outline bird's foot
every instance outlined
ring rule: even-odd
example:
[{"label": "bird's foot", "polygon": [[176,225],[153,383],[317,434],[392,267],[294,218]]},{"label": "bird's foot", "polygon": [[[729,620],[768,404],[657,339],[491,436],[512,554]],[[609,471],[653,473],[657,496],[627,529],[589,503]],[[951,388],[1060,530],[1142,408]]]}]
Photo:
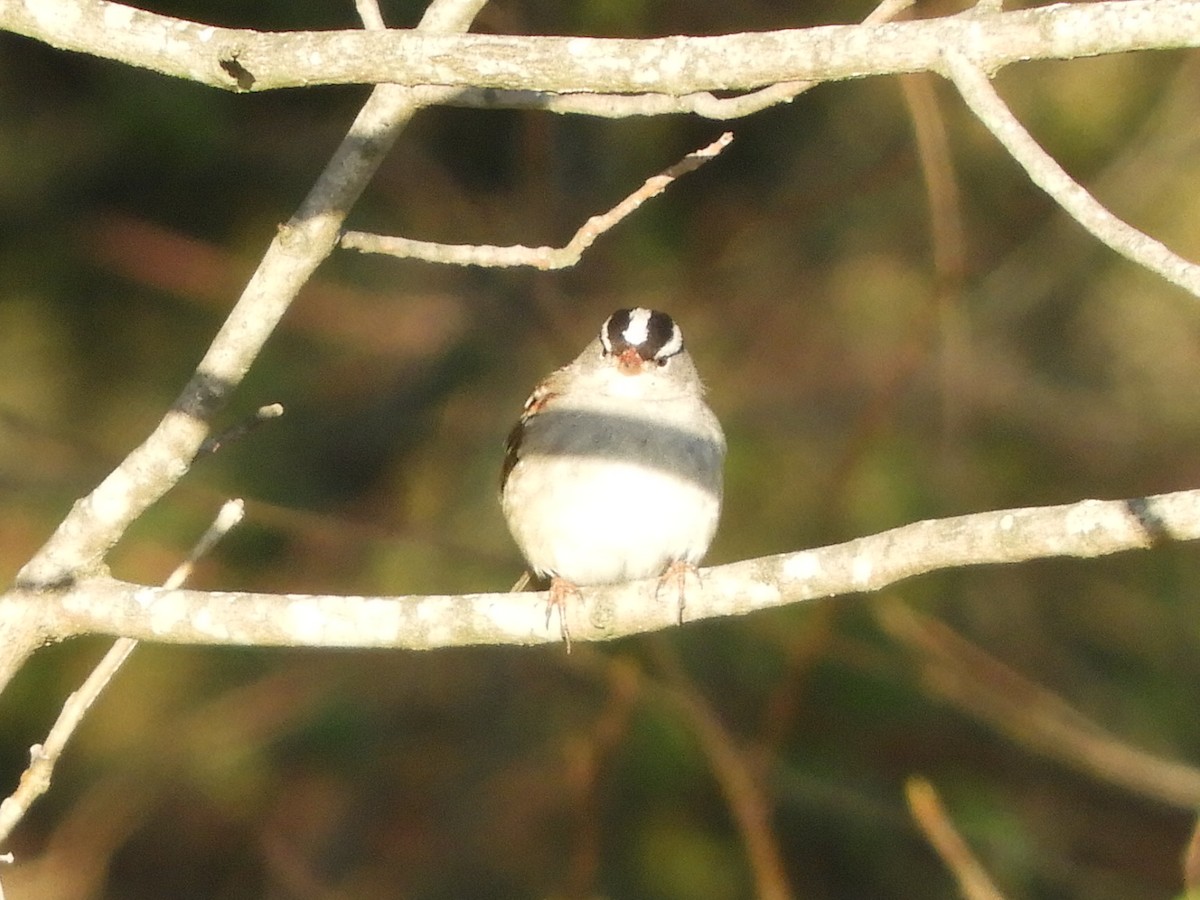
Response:
[{"label": "bird's foot", "polygon": [[557,609],[560,627],[560,633],[568,654],[571,650],[571,640],[569,628],[567,623],[566,608],[568,597],[573,596],[582,600],[581,591],[574,583],[554,575],[551,579],[546,612],[546,628],[549,629],[553,612]]},{"label": "bird's foot", "polygon": [[699,585],[701,581],[698,569],[695,565],[682,560],[676,560],[669,565],[659,579],[655,594],[656,598],[666,585],[673,581],[677,587],[678,595],[678,622],[681,626],[684,621],[684,612],[686,604],[686,592],[688,575],[693,575]]}]

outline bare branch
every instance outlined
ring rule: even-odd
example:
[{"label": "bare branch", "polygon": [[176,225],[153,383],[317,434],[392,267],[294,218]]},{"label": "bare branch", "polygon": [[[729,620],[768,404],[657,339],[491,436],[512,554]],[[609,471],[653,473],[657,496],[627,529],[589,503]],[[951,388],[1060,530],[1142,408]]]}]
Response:
[{"label": "bare branch", "polygon": [[[140,514],[170,489],[184,475],[208,433],[210,420],[238,385],[303,284],[334,247],[344,219],[405,124],[418,108],[407,91],[390,84],[375,89],[326,167],[292,218],[282,226],[194,374],[159,426],[90,495],[77,502],[51,538],[20,571],[17,582],[27,587],[58,585],[98,572],[104,555]],[[16,613],[0,607],[0,687],[13,658],[22,658],[35,647],[39,632],[31,623],[14,621]],[[420,27],[434,30],[465,29],[486,0],[433,0]],[[88,16],[107,9],[110,28],[131,14],[128,8],[100,2],[86,5]],[[137,13],[126,24],[133,29],[149,13]],[[72,17],[62,14],[42,18],[63,24]],[[2,8],[12,14],[12,3]]]},{"label": "bare branch", "polygon": [[[49,790],[54,768],[71,737],[87,713],[138,644],[136,639],[121,637],[112,646],[78,689],[68,696],[44,743],[30,748],[31,762],[21,777],[17,790],[0,803],[0,843],[4,842],[35,800]],[[186,559],[177,566],[164,583],[164,589],[176,589],[186,582],[198,560],[209,552],[221,538],[241,521],[244,511],[242,500],[231,500],[224,504],[213,522],[193,548]]]},{"label": "bare branch", "polygon": [[1111,213],[1069,176],[1055,160],[1042,149],[1011,112],[993,88],[980,63],[969,59],[953,47],[944,51],[945,73],[954,83],[970,108],[1025,170],[1030,178],[1100,241],[1126,258],[1156,273],[1200,298],[1200,266],[1181,258],[1161,243],[1129,225]]},{"label": "bare branch", "polygon": [[386,25],[379,7],[377,0],[355,0],[355,5],[360,18],[363,22],[364,28],[371,30],[386,30]]},{"label": "bare branch", "polygon": [[1189,893],[1200,891],[1200,818],[1197,818],[1188,841],[1182,854],[1183,882],[1185,888]]},{"label": "bare branch", "polygon": [[[644,201],[662,192],[672,180],[695,169],[724,150],[734,137],[727,131],[717,141],[691,154],[655,178],[649,179],[641,188],[607,213],[590,218],[563,248],[479,245],[452,245],[352,231],[345,232],[340,243],[343,248],[445,264],[490,267],[532,266],[546,271],[574,266],[597,237],[637,209]],[[452,91],[435,86],[413,89],[430,104],[538,109],[562,113],[571,112],[608,117],[688,112],[715,119],[744,117],[778,103],[789,102],[818,83],[814,81],[782,82],[737,97],[719,98],[707,92],[675,97],[659,94],[646,94],[638,96],[578,94],[562,95],[528,91],[499,91],[475,88]],[[886,22],[913,5],[916,0],[883,0],[864,20],[868,25]]]},{"label": "bare branch", "polygon": [[204,441],[197,452],[197,458],[215,453],[232,443],[242,439],[265,423],[281,417],[284,413],[283,405],[277,402],[261,406],[250,416],[236,423],[218,434],[211,436]]},{"label": "bare branch", "polygon": [[420,86],[411,88],[424,106],[441,105],[467,108],[536,110],[562,114],[575,114],[606,118],[621,118],[678,114],[692,114],[715,120],[728,120],[748,116],[775,105],[789,102],[820,82],[804,81],[780,83],[732,97],[720,97],[705,91],[674,96],[660,93],[629,94],[573,93],[562,94],[545,91],[511,90],[483,88],[449,88],[433,86]]},{"label": "bare branch", "polygon": [[[810,80],[777,83],[738,96],[719,97],[708,91],[679,95],[655,93],[629,94],[558,94],[549,92],[475,88],[451,90],[441,87],[422,86],[414,89],[427,105],[439,104],[458,107],[537,110],[562,114],[576,114],[607,118],[622,118],[687,113],[715,120],[728,120],[748,116],[774,105],[789,102],[821,82]],[[884,0],[863,20],[865,24],[872,25],[890,21],[913,5],[916,0]]]},{"label": "bare branch", "polygon": [[930,844],[954,876],[965,900],[1003,900],[1003,897],[956,828],[942,804],[935,789],[926,779],[914,776],[905,783],[906,797],[911,815]]},{"label": "bare branch", "polygon": [[[484,644],[532,644],[558,640],[558,629],[548,630],[545,621],[546,592],[377,597],[176,590],[132,584],[107,577],[94,577],[50,591],[14,590],[0,597],[0,608],[35,609],[47,640],[98,633],[177,643],[282,646],[429,648]],[[702,581],[687,597],[690,619],[737,615],[805,600],[874,591],[916,575],[945,569],[1062,556],[1088,558],[1175,541],[1200,539],[1200,489],[1129,500],[1087,500],[1067,505],[995,511],[916,523],[841,544],[704,569]],[[657,594],[657,578],[640,582],[584,589],[582,600],[567,607],[571,633],[576,640],[603,640],[672,627],[677,623],[677,604]]]},{"label": "bare branch", "polygon": [[987,724],[1020,745],[1138,795],[1188,811],[1200,808],[1200,769],[1175,760],[1165,759],[1132,746],[1080,713],[1059,696],[1020,674],[938,621],[923,616],[899,602],[881,605],[876,616],[889,635],[919,654],[924,682],[931,692]]},{"label": "bare branch", "polygon": [[734,737],[708,702],[687,676],[675,653],[664,641],[653,645],[654,657],[666,680],[662,693],[682,713],[708,759],[713,775],[720,787],[742,840],[755,884],[754,896],[760,900],[791,900],[795,895],[790,887],[778,836],[772,827],[772,804],[760,778],[756,777],[751,754],[738,746]]},{"label": "bare branch", "polygon": [[527,247],[519,245],[504,247],[485,245],[449,245],[355,231],[346,232],[340,242],[342,248],[446,264],[491,267],[529,266],[544,270],[560,269],[575,265],[596,239],[640,207],[645,201],[660,194],[677,178],[699,167],[722,152],[733,140],[732,132],[725,132],[716,141],[691,153],[661,173],[648,179],[643,185],[607,212],[589,218],[564,247]]},{"label": "bare branch", "polygon": [[[728,120],[748,116],[778,104],[787,103],[821,82],[811,81],[780,82],[736,96],[720,97],[708,91],[677,95],[657,93],[621,94],[577,93],[560,94],[546,91],[512,90],[473,87],[453,88],[426,85],[413,87],[414,95],[424,106],[441,105],[468,108],[535,110],[560,114],[575,114],[606,118],[691,114],[715,120]],[[873,25],[890,21],[913,5],[916,0],[884,0],[863,20],[864,24]]]},{"label": "bare branch", "polygon": [[575,93],[684,95],[717,90],[749,90],[783,82],[822,81],[940,69],[943,50],[955,47],[989,72],[1021,60],[1088,56],[1136,50],[1200,46],[1200,0],[1129,0],[1057,5],[1003,13],[979,13],[914,22],[833,26],[705,37],[674,36],[642,40],[492,35],[459,35],[373,30],[273,33],[215,27],[156,14],[105,0],[56,0],[53,15],[44,15],[44,4],[11,1],[0,7],[0,27],[63,49],[84,52],[228,90],[253,91],[324,84],[385,83]]}]

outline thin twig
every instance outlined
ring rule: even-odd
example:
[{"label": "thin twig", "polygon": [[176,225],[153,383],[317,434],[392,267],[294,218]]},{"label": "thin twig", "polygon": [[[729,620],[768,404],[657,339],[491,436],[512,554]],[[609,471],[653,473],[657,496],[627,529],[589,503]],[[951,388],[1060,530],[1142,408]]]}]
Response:
[{"label": "thin twig", "polygon": [[691,114],[714,120],[729,120],[748,116],[774,105],[790,102],[817,82],[783,82],[734,96],[723,97],[704,91],[676,95],[650,92],[637,94],[575,93],[562,94],[545,91],[475,88],[451,88],[421,84],[411,89],[423,104],[478,109],[528,110],[616,119],[684,114]]},{"label": "thin twig", "polygon": [[735,739],[703,696],[695,689],[673,650],[663,641],[651,643],[656,664],[665,676],[667,686],[663,691],[678,710],[684,714],[708,761],[713,775],[720,787],[742,840],[755,884],[754,896],[760,900],[791,900],[793,893],[788,881],[782,853],[772,823],[772,805],[753,768],[750,754],[738,747]]},{"label": "thin twig", "polygon": [[[934,79],[925,73],[900,76],[899,81],[911,118],[929,206],[930,239],[935,280],[935,288],[926,320],[926,333],[920,337],[922,352],[910,353],[903,379],[892,379],[898,387],[906,387],[914,371],[925,364],[929,351],[933,351],[941,383],[940,449],[945,477],[957,473],[953,448],[959,446],[961,394],[953,388],[964,380],[969,357],[962,312],[963,291],[967,264],[967,253],[960,192],[945,121],[937,101]],[[887,398],[888,410],[899,408],[894,393]]]},{"label": "thin twig", "polygon": [[[544,270],[573,267],[598,236],[613,227],[648,199],[662,192],[674,179],[695,169],[724,150],[734,137],[727,131],[717,141],[691,154],[644,185],[607,213],[589,219],[563,248],[477,245],[452,245],[353,231],[345,232],[340,243],[343,248],[445,264],[490,267],[529,266]],[[818,81],[791,81],[778,83],[734,97],[719,98],[706,91],[676,97],[663,94],[620,95],[594,94],[558,95],[544,92],[467,89],[451,94],[441,87],[425,86],[413,90],[429,103],[535,109],[613,117],[690,112],[712,119],[730,119],[746,116],[776,104],[789,102],[816,85]],[[877,25],[891,20],[912,6],[916,0],[883,0],[864,20],[863,25]]]},{"label": "thin twig", "polygon": [[[124,637],[117,639],[79,688],[68,696],[45,741],[30,749],[31,762],[21,777],[17,789],[0,804],[0,842],[5,841],[36,799],[49,789],[54,769],[67,744],[87,713],[138,644],[136,639]],[[219,540],[241,521],[244,513],[243,501],[235,499],[224,504],[213,522],[193,547],[187,558],[179,564],[163,583],[165,589],[177,589],[185,583],[198,560],[209,552]]]},{"label": "thin twig", "polygon": [[1171,806],[1188,810],[1200,809],[1200,769],[1150,754],[1119,739],[1069,705],[1065,700],[1001,662],[939,621],[924,616],[897,601],[878,605],[875,616],[890,636],[919,654],[924,682],[931,691],[1025,747],[1099,779]]},{"label": "thin twig", "polygon": [[437,263],[489,267],[529,266],[544,270],[560,269],[575,265],[597,238],[628,216],[649,199],[661,193],[680,176],[694,170],[721,153],[733,140],[732,132],[726,132],[708,145],[691,153],[661,173],[650,178],[640,187],[607,212],[589,218],[576,232],[566,245],[560,248],[515,246],[502,247],[487,245],[450,245],[355,231],[344,232],[340,242],[343,248],[364,252],[385,254]]},{"label": "thin twig", "polygon": [[906,781],[905,794],[912,817],[930,844],[954,877],[965,900],[1003,900],[1003,897],[956,828],[943,806],[933,786],[924,778],[913,776]]},{"label": "thin twig", "polygon": [[[422,85],[412,89],[424,104],[474,108],[535,110],[560,114],[575,114],[606,118],[691,114],[714,120],[729,120],[749,116],[772,106],[791,102],[821,82],[813,80],[779,82],[735,96],[720,97],[707,90],[677,95],[654,92],[635,94],[583,93],[556,93],[545,91],[474,88],[452,89],[431,85]],[[862,25],[871,26],[890,21],[913,5],[917,0],[884,0],[863,20]]]},{"label": "thin twig", "polygon": [[1182,855],[1183,885],[1188,894],[1188,900],[1195,900],[1195,895],[1200,896],[1200,816],[1195,823]]},{"label": "thin twig", "polygon": [[[291,219],[281,227],[187,385],[153,433],[86,497],[76,503],[44,546],[19,571],[17,582],[32,589],[64,584],[98,571],[107,552],[149,506],[171,489],[184,474],[208,433],[210,422],[245,375],[302,286],[335,246],[342,223],[397,137],[419,107],[409,92],[395,84],[376,86],[331,159]],[[37,622],[17,609],[0,618],[0,690],[43,637],[29,627]],[[466,30],[487,0],[432,0],[417,29],[432,35]],[[133,10],[134,17],[153,15]]]},{"label": "thin twig", "polygon": [[280,417],[284,414],[284,409],[281,403],[272,403],[260,407],[250,416],[236,423],[218,434],[209,437],[202,444],[196,455],[196,461],[201,457],[215,453],[232,443],[240,440],[263,424]]},{"label": "thin twig", "polygon": [[386,30],[386,25],[377,0],[355,0],[355,6],[366,30]]},{"label": "thin twig", "polygon": [[585,674],[602,692],[604,700],[583,733],[566,745],[565,790],[564,799],[573,822],[570,830],[574,837],[566,854],[561,886],[548,895],[569,898],[596,897],[603,850],[609,845],[609,818],[606,808],[613,795],[607,784],[611,764],[627,744],[635,717],[645,700],[645,688],[652,685],[642,674],[641,666],[633,659],[607,655],[586,646],[570,657],[559,654],[556,658],[573,679]]},{"label": "thin twig", "polygon": [[1131,226],[1111,213],[1074,180],[1033,138],[1012,113],[993,87],[985,71],[958,49],[946,48],[942,53],[944,74],[953,82],[968,105],[975,114],[1025,170],[1031,179],[1096,238],[1118,253],[1200,298],[1200,266],[1180,257],[1160,242]]}]

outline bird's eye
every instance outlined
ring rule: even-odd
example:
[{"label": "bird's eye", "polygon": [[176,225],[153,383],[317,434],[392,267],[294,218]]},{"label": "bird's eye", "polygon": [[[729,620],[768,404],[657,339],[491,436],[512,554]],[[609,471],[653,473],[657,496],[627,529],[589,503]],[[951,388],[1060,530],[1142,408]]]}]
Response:
[{"label": "bird's eye", "polygon": [[656,363],[660,368],[666,366],[669,358],[663,357],[665,358],[660,358],[656,359]]}]

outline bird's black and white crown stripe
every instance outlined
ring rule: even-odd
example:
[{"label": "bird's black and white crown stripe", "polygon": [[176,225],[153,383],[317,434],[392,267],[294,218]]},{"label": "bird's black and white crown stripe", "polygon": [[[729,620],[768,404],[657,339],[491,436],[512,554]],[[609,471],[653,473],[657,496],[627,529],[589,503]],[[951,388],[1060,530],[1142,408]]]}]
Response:
[{"label": "bird's black and white crown stripe", "polygon": [[606,355],[619,354],[633,348],[643,360],[665,360],[683,350],[682,332],[672,318],[666,313],[645,308],[619,309],[607,319],[600,333],[600,340]]}]

